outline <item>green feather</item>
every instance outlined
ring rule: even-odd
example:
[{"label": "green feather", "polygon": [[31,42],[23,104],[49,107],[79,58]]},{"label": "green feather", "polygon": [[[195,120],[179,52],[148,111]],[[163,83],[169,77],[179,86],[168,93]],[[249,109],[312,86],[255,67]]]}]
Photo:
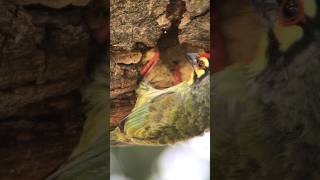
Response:
[{"label": "green feather", "polygon": [[[137,91],[138,96],[136,104],[132,111],[124,120],[125,121],[124,132],[121,132],[119,128],[116,128],[111,134],[111,141],[113,145],[117,145],[121,142],[126,144],[149,145],[161,145],[172,144],[178,141],[182,141],[195,136],[199,135],[209,128],[209,76],[201,81],[204,88],[197,88],[201,85],[190,85],[186,82],[183,82],[175,86],[161,90],[153,89],[149,84],[145,83],[142,84]],[[202,111],[205,116],[198,116]],[[204,101],[202,96],[205,96]],[[201,90],[194,93],[197,90]]]},{"label": "green feather", "polygon": [[[320,40],[319,13],[317,19],[307,18],[302,26],[304,31],[303,36],[299,33],[295,33],[294,41],[286,41],[288,36],[277,38],[279,44],[275,44],[275,40],[270,35],[275,29],[271,24],[261,37],[261,45],[255,61],[249,65],[239,64],[231,66],[220,72],[214,74],[211,85],[214,96],[211,106],[215,120],[213,146],[213,179],[266,180],[282,180],[319,179],[320,159],[319,153],[320,149],[319,137],[320,101],[320,82],[319,78],[320,56],[319,48]],[[277,45],[287,43],[286,51]],[[316,1],[319,6],[320,1]]]}]

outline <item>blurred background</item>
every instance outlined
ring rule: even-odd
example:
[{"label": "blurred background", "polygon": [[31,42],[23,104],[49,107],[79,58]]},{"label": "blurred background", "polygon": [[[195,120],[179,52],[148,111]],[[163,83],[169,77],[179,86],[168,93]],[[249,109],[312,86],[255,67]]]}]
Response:
[{"label": "blurred background", "polygon": [[202,136],[193,138],[188,141],[175,144],[175,145],[159,147],[146,147],[142,146],[122,147],[111,148],[110,157],[111,164],[110,169],[111,172],[110,177],[111,180],[210,180],[210,133],[208,132]]}]

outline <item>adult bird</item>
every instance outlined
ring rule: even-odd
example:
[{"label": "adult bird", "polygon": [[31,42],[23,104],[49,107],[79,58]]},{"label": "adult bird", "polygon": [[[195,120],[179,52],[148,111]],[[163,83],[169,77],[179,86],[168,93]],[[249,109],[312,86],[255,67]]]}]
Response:
[{"label": "adult bird", "polygon": [[265,27],[261,33],[256,57],[249,64],[243,63],[236,63],[218,72],[214,73],[211,82],[213,97],[211,108],[214,115],[214,124],[212,166],[212,174],[214,179],[261,180],[300,180],[304,179],[313,180],[320,179],[320,112],[320,25],[320,0],[252,0],[253,4],[260,15]]},{"label": "adult bird", "polygon": [[172,144],[178,141],[182,141],[201,134],[208,129],[210,125],[209,120],[210,107],[209,88],[209,56],[205,54],[201,55],[194,53],[188,53],[187,58],[193,69],[191,76],[189,81],[185,81],[169,88],[160,90],[152,88],[147,82],[142,81],[136,92],[137,94],[137,100],[135,106],[129,115],[125,117],[116,129],[111,132],[111,144],[114,145],[126,144],[143,145],[163,145]]}]

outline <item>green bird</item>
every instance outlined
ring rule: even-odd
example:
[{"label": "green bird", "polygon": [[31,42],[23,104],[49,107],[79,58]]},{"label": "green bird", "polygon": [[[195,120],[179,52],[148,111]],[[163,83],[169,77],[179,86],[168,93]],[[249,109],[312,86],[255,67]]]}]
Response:
[{"label": "green bird", "polygon": [[122,120],[118,127],[111,132],[111,145],[121,145],[125,144],[144,145],[155,145],[153,146],[172,144],[176,142],[186,140],[195,136],[201,135],[205,131],[209,129],[210,98],[209,87],[210,83],[209,76],[209,59],[204,56],[201,56],[195,53],[188,53],[187,58],[193,69],[190,80],[182,82],[169,88],[160,90],[152,87],[145,81],[141,82],[139,87],[136,91],[137,95],[135,106],[129,115]]},{"label": "green bird", "polygon": [[225,180],[305,180],[320,180],[320,174],[320,52],[320,0],[253,0],[256,13],[261,16],[261,23],[266,26],[261,32],[258,49],[256,56],[250,64],[240,63],[234,64],[212,75],[211,83],[213,94],[213,98],[211,102],[211,107],[214,118],[212,168],[212,175],[214,179]]},{"label": "green bird", "polygon": [[[124,129],[120,130],[120,127],[111,132],[111,143],[114,143],[115,138],[119,138],[116,144],[122,143],[150,145],[158,145],[186,139],[200,134],[204,131],[209,128],[209,95],[207,95],[209,86],[209,79],[208,72],[209,62],[207,58],[199,57],[195,54],[189,54],[190,61],[194,67],[194,73],[191,80],[165,90],[156,90],[143,81],[137,92],[139,94],[135,108],[122,124],[125,124]],[[105,179],[109,177],[109,148],[108,117],[109,113],[108,110],[109,92],[108,80],[107,65],[103,63],[98,65],[92,81],[83,92],[83,99],[87,104],[86,118],[79,144],[74,150],[67,161],[57,170],[50,175],[46,180],[78,180]],[[158,102],[162,102],[166,103],[161,106],[163,116],[156,113],[155,108],[160,105]],[[146,122],[146,125],[138,129],[136,123]],[[139,132],[149,136],[141,137],[134,136]],[[151,114],[144,114],[146,109],[150,110]],[[176,108],[176,111],[169,112],[170,108]],[[151,115],[159,118],[152,119]],[[157,134],[157,139],[153,135]],[[139,114],[133,114],[139,111]],[[137,117],[143,117],[141,120]],[[145,140],[140,139],[145,137]],[[194,100],[195,97],[199,99]],[[145,130],[148,129],[153,131]]]}]

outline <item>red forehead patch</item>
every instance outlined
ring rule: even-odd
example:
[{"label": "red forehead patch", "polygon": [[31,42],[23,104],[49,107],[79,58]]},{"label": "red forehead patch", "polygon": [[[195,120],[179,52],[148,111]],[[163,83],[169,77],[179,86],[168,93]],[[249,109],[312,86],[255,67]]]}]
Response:
[{"label": "red forehead patch", "polygon": [[202,53],[204,54],[199,54],[199,57],[203,57],[209,60],[210,60],[210,53]]}]

